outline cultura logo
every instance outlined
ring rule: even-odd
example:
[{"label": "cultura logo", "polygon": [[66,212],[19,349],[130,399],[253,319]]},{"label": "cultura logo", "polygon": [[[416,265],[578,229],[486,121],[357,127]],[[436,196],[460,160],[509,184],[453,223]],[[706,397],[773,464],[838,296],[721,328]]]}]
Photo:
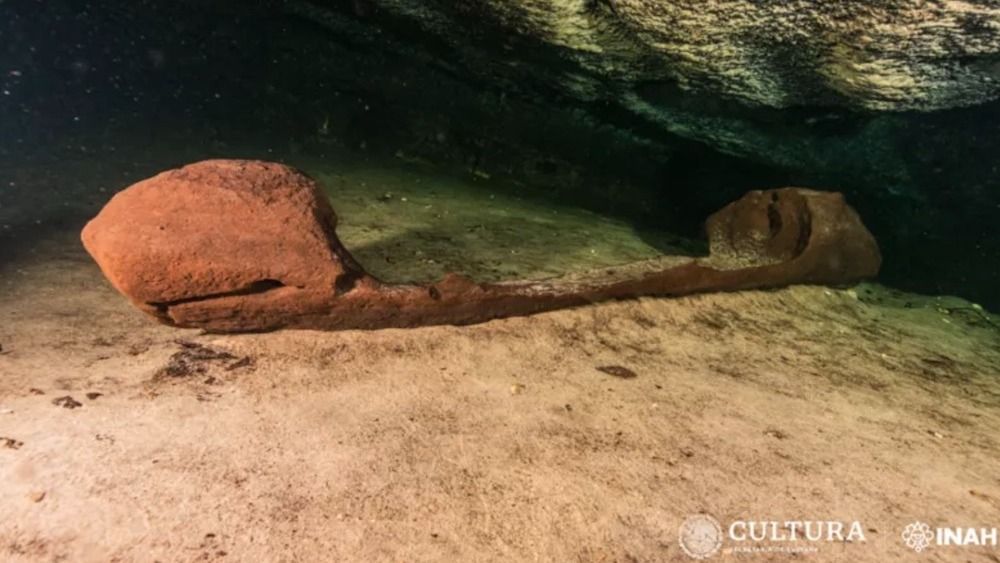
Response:
[{"label": "cultura logo", "polygon": [[908,547],[919,553],[929,546],[934,539],[935,536],[929,525],[918,521],[910,524],[906,526],[902,534],[903,540]]},{"label": "cultura logo", "polygon": [[682,550],[691,558],[701,560],[706,559],[716,554],[722,545],[723,535],[721,526],[717,520],[706,514],[699,514],[688,517],[682,524],[679,531],[679,544]]},{"label": "cultura logo", "polygon": [[[706,514],[697,514],[689,517],[682,524],[679,531],[679,544],[682,551],[690,557],[699,560],[710,558],[721,550],[728,554],[774,553],[801,554],[817,552],[821,543],[862,543],[866,541],[863,527],[859,521],[811,520],[736,520],[731,522],[727,528],[723,528],[717,520]],[[723,542],[728,540],[730,546],[723,549]]]}]

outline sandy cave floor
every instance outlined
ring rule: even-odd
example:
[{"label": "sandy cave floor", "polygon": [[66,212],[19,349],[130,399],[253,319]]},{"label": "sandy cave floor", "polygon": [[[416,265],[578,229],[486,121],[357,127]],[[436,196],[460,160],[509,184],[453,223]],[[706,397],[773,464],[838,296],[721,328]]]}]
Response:
[{"label": "sandy cave floor", "polygon": [[[1000,526],[1000,335],[996,320],[959,299],[912,296],[869,283],[849,290],[813,287],[610,303],[469,327],[327,333],[299,331],[221,337],[159,326],[135,311],[107,285],[70,230],[54,228],[26,243],[0,269],[0,560],[7,561],[520,561],[686,561],[677,543],[677,528],[686,516],[705,511],[724,523],[738,519],[861,520],[866,542],[822,544],[801,558],[822,561],[1000,561],[1000,549],[933,549],[917,558],[898,538],[903,526],[917,519],[940,525]],[[432,279],[458,263],[479,278],[534,277],[647,257],[678,241],[641,238],[624,223],[570,208],[556,209],[421,175],[434,189],[416,188],[416,176],[369,169],[333,172],[307,169],[330,189],[345,242],[372,271],[389,279]],[[722,555],[717,559],[786,560],[788,554]],[[620,365],[638,375],[627,380],[597,370]],[[379,186],[352,193],[362,180]]]}]

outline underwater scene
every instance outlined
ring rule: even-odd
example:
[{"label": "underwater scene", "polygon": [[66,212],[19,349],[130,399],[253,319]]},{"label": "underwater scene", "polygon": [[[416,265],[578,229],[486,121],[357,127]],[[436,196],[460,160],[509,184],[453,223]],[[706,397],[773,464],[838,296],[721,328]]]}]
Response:
[{"label": "underwater scene", "polygon": [[269,562],[481,561],[626,562],[695,561],[1000,561],[1000,6],[995,0],[465,0],[0,0],[0,562],[264,561]]}]

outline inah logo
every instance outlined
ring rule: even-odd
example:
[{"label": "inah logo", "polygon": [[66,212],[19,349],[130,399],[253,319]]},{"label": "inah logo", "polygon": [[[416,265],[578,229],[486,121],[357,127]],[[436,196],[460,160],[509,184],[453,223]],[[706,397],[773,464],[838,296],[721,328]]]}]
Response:
[{"label": "inah logo", "polygon": [[908,547],[919,553],[929,546],[931,542],[934,538],[934,534],[929,525],[918,521],[910,524],[906,526],[902,534],[903,540]]},{"label": "inah logo", "polygon": [[719,551],[723,538],[722,529],[718,521],[706,514],[698,514],[687,518],[680,527],[679,534],[679,544],[681,548],[689,557],[700,560],[709,558]]},{"label": "inah logo", "polygon": [[944,528],[938,527],[937,531],[935,544],[939,546],[948,546],[952,545],[961,546],[985,546],[989,545],[996,546],[998,538],[998,532],[997,528],[965,528],[961,527],[953,528]]}]

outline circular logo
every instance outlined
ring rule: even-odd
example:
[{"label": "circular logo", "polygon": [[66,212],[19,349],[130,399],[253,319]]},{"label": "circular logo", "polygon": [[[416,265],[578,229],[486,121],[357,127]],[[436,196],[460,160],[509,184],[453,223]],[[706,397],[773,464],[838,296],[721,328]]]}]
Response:
[{"label": "circular logo", "polygon": [[709,558],[718,552],[722,544],[723,534],[719,522],[711,516],[704,514],[689,516],[681,525],[679,531],[679,544],[681,548],[689,557],[700,560]]},{"label": "circular logo", "polygon": [[908,547],[919,553],[929,546],[931,542],[934,538],[934,534],[929,525],[918,521],[907,525],[902,533],[903,540]]}]

